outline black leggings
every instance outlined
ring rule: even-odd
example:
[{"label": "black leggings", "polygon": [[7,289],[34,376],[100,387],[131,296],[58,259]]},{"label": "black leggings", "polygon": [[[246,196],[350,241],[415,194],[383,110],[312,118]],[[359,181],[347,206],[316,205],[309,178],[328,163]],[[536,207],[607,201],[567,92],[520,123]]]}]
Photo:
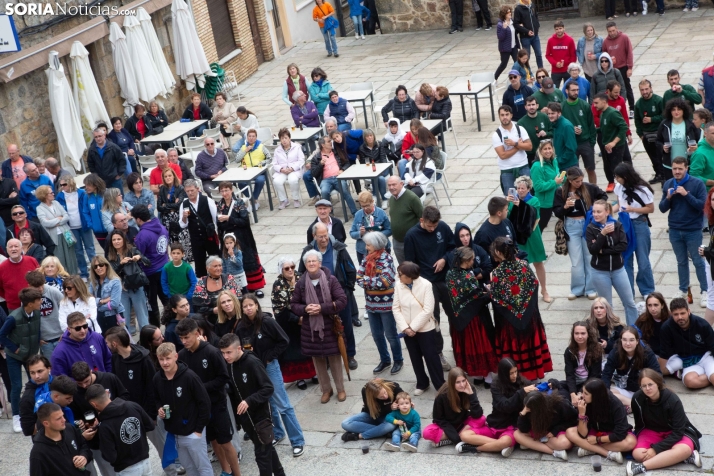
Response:
[{"label": "black leggings", "polygon": [[510,52],[500,52],[501,61],[494,75],[494,79],[497,80],[500,75],[507,67],[509,63],[509,59],[512,59],[513,62],[515,62],[517,58],[517,48],[514,47]]}]

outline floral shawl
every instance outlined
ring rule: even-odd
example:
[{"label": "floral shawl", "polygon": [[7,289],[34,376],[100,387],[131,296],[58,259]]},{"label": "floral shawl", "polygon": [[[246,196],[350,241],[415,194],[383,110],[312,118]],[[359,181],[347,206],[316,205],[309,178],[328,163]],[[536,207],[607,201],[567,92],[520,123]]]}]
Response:
[{"label": "floral shawl", "polygon": [[[282,275],[279,275],[274,283],[271,296],[273,310],[276,315],[284,309],[290,309],[290,303],[295,286],[291,286],[288,282]],[[296,278],[295,283],[299,281],[301,275],[296,270],[295,275]]]},{"label": "floral shawl", "polygon": [[463,331],[471,321],[483,308],[488,313],[488,309],[486,306],[490,300],[489,293],[476,278],[476,276],[472,269],[466,270],[459,267],[449,269],[446,275],[446,284],[448,288],[454,316],[454,322],[451,323],[458,332]]},{"label": "floral shawl", "polygon": [[518,330],[524,330],[529,323],[534,313],[538,311],[538,297],[537,292],[539,284],[533,272],[526,261],[518,259],[502,262],[493,270],[491,282],[491,294],[495,312],[503,317]]}]

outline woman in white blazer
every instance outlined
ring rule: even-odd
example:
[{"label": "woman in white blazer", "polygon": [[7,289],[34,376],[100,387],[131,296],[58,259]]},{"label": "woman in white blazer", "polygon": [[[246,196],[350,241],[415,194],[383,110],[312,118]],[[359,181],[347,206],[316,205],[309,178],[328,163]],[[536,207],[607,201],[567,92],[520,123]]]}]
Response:
[{"label": "woman in white blazer", "polygon": [[[392,310],[396,323],[398,331],[404,335],[404,339],[417,380],[415,395],[422,395],[429,387],[429,378],[437,391],[444,383],[443,371],[436,344],[438,330],[433,313],[435,302],[431,283],[425,279],[420,277],[419,265],[405,260],[398,268],[399,282],[395,283]],[[425,372],[424,363],[429,375]]]},{"label": "woman in white blazer", "polygon": [[89,292],[86,283],[77,275],[72,275],[63,280],[63,288],[64,298],[61,300],[59,310],[59,322],[63,332],[67,327],[67,319],[68,315],[74,312],[80,312],[85,315],[90,328],[95,332],[102,333],[102,330],[97,320],[97,307],[95,298]]},{"label": "woman in white blazer", "polygon": [[289,204],[284,185],[286,181],[289,183],[294,203],[294,208],[300,208],[300,202],[299,181],[302,177],[302,171],[305,160],[304,154],[300,145],[292,142],[290,132],[287,128],[282,128],[278,134],[280,144],[275,150],[272,164],[274,171],[273,180],[280,202],[279,209],[283,209]]}]

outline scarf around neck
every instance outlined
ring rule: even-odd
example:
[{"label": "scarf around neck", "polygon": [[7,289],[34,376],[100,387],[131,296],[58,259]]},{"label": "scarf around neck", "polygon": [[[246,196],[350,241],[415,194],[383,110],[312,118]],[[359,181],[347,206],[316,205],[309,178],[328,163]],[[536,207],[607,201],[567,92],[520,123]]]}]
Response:
[{"label": "scarf around neck", "polygon": [[683,186],[690,180],[690,176],[688,171],[679,183],[676,178],[672,178],[673,182],[673,188],[676,190],[678,186]]},{"label": "scarf around neck", "polygon": [[[326,305],[333,301],[330,293],[329,282],[326,273],[321,269],[315,274],[307,272],[302,276],[305,282],[305,300],[306,304],[315,304]],[[308,316],[312,339],[314,342],[314,332],[317,332],[320,339],[324,341],[324,320],[322,314]],[[312,283],[312,279],[317,279],[320,286],[323,300],[321,304],[317,295],[315,287]]]},{"label": "scarf around neck", "polygon": [[375,250],[367,255],[365,258],[365,275],[372,277],[376,276],[377,270],[377,261],[381,256],[383,250]]}]

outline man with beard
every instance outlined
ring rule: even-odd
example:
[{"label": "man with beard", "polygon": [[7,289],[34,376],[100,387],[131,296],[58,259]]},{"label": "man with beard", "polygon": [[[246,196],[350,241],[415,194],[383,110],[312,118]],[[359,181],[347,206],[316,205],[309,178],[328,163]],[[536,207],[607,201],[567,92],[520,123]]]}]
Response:
[{"label": "man with beard", "polygon": [[539,111],[538,104],[535,97],[530,96],[525,101],[526,115],[519,119],[517,124],[525,129],[527,132],[532,144],[531,150],[527,152],[528,162],[530,166],[536,159],[536,154],[540,144],[541,140],[552,137],[552,127],[549,119],[547,115]]},{"label": "man with beard", "polygon": [[634,112],[635,114],[634,118],[636,131],[651,162],[655,175],[649,182],[651,184],[659,183],[664,181],[664,177],[661,151],[656,143],[657,132],[660,124],[663,120],[664,105],[663,98],[653,93],[652,85],[649,80],[643,79],[639,84],[639,88],[641,96],[635,104]]},{"label": "man with beard", "polygon": [[573,124],[577,146],[576,155],[582,158],[583,164],[587,172],[588,182],[593,184],[597,184],[597,176],[595,170],[595,156],[594,147],[597,135],[592,112],[589,104],[579,97],[580,87],[577,82],[570,82],[566,87],[567,98],[561,105],[563,117],[568,120]]},{"label": "man with beard", "polygon": [[532,144],[527,132],[524,128],[512,122],[512,111],[510,107],[506,105],[502,105],[498,111],[500,125],[492,137],[492,144],[498,156],[498,163],[500,171],[500,182],[503,193],[506,194],[509,188],[514,187],[515,178],[524,175],[530,176],[530,169],[528,163],[527,152],[532,150]]}]

